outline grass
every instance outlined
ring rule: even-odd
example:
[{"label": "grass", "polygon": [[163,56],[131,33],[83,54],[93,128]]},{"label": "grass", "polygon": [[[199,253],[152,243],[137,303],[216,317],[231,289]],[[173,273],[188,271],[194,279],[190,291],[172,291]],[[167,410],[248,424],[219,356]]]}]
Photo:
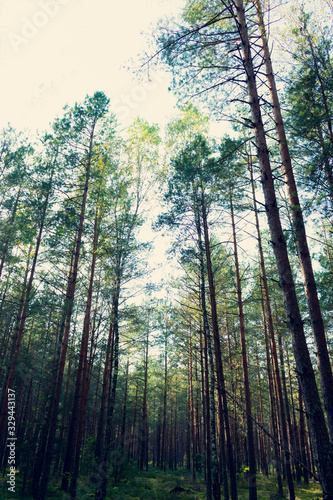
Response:
[{"label": "grass", "polygon": [[[111,484],[108,489],[108,500],[204,500],[206,497],[206,490],[203,477],[198,477],[194,482],[191,474],[187,470],[169,471],[163,472],[156,469],[151,469],[148,471],[134,471],[135,473],[131,479],[127,482],[121,482],[117,485]],[[263,500],[269,500],[273,499],[277,490],[276,479],[274,476],[267,478],[258,473],[257,480],[257,485],[258,499]],[[322,499],[321,489],[318,483],[310,483],[309,487],[295,485],[296,500],[307,500]],[[51,481],[47,498],[50,500],[68,500],[69,496],[60,490],[59,486]],[[239,500],[248,500],[248,488],[247,481],[244,475],[240,474],[238,480],[238,496]],[[0,491],[0,498],[4,500],[16,500],[21,498],[18,493],[14,494],[8,492],[6,483],[1,476]],[[78,490],[77,500],[88,500],[94,498],[93,490],[83,487],[80,492],[80,486]],[[20,481],[18,476],[16,492],[20,492]],[[284,486],[284,493],[286,500],[288,497],[287,487]],[[25,496],[23,500],[32,500],[32,496]],[[79,484],[83,485],[86,483],[83,477]]]},{"label": "grass", "polygon": [[[257,495],[259,500],[270,500],[274,498],[277,492],[277,482],[276,477],[270,476],[267,478],[261,474],[257,474]],[[322,499],[322,491],[319,483],[314,483],[310,482],[310,485],[306,487],[305,485],[299,486],[295,483],[294,485],[295,489],[295,496],[296,500],[305,500]],[[238,482],[238,500],[248,500],[248,490],[246,478],[241,477]],[[288,489],[285,482],[284,483],[283,491],[285,499],[288,499]]]},{"label": "grass", "polygon": [[[202,478],[193,483],[192,475],[186,471],[182,470],[178,471],[168,471],[164,472],[157,470],[153,470],[148,472],[142,471],[138,472],[134,479],[130,482],[111,487],[108,492],[110,500],[132,500],[137,499],[150,500],[168,500],[179,499],[196,500],[205,499],[206,495],[205,490],[205,484]],[[171,492],[176,488],[180,492]]]}]

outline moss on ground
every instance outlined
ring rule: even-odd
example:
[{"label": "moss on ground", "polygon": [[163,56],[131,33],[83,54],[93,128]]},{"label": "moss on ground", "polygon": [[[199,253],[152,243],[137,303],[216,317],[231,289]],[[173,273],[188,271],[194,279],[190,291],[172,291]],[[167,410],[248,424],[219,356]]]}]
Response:
[{"label": "moss on ground", "polygon": [[[156,469],[151,469],[147,471],[134,471],[134,476],[128,481],[110,485],[108,489],[108,500],[204,500],[206,496],[206,490],[204,480],[202,476],[193,481],[192,476],[187,470],[169,471],[163,472]],[[276,500],[277,484],[274,476],[267,478],[259,474],[257,478],[258,496],[259,500]],[[322,499],[321,489],[318,483],[311,483],[308,487],[295,485],[296,500],[313,500]],[[0,498],[5,500],[20,499],[20,481],[18,476],[17,481],[16,495],[8,492],[6,482],[1,477]],[[47,499],[52,500],[68,500],[69,496],[60,490],[59,485],[51,481]],[[248,489],[247,480],[243,475],[238,476],[238,500],[248,500]],[[77,500],[90,500],[94,498],[93,489],[82,487],[80,492],[80,484],[85,486],[86,482],[83,477],[79,482]],[[288,494],[286,485],[284,485],[284,495],[287,500]],[[23,500],[32,500],[32,496],[25,496]]]}]

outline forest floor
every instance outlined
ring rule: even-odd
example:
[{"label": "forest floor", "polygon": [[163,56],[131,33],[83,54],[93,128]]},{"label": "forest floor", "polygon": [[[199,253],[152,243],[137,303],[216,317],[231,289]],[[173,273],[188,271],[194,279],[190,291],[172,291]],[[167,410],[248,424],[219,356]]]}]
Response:
[{"label": "forest floor", "polygon": [[[152,500],[206,500],[206,487],[203,478],[199,478],[194,481],[191,474],[187,471],[181,470],[174,472],[168,471],[165,473],[156,470],[141,473],[134,478],[131,482],[109,489],[109,498],[117,500],[133,500],[137,499]],[[266,478],[259,474],[257,479],[258,491],[258,499],[267,500],[275,499],[277,489],[275,477]],[[302,487],[296,487],[296,500],[310,500],[322,498],[321,489],[318,483],[311,483],[308,488]],[[238,500],[248,500],[248,486],[246,478],[240,477],[238,484]],[[287,487],[284,488],[285,497],[288,498]]]},{"label": "forest floor", "polygon": [[[187,470],[183,470],[162,472],[156,469],[152,469],[148,471],[135,471],[135,475],[126,482],[121,482],[117,485],[111,485],[108,489],[108,500],[204,500],[206,497],[206,492],[204,480],[200,477],[194,481],[191,474]],[[277,500],[276,495],[277,488],[276,483],[276,479],[273,475],[267,478],[259,474],[257,478],[258,494],[258,499],[263,500]],[[321,489],[318,483],[311,483],[308,487],[295,485],[296,500],[320,500],[322,497]],[[5,500],[16,499],[32,500],[31,496],[20,497],[18,493],[20,489],[18,480],[16,494],[8,492],[6,485],[1,480],[0,493],[0,498]],[[66,500],[70,497],[60,490],[58,485],[51,484],[47,498],[50,500]],[[238,482],[238,500],[248,500],[248,488],[246,478],[240,475]],[[78,491],[77,500],[88,500],[94,498],[93,491],[88,492],[85,487],[81,491],[79,486]],[[287,488],[285,485],[284,490],[285,498],[288,498]],[[84,484],[84,481],[78,483]]]}]

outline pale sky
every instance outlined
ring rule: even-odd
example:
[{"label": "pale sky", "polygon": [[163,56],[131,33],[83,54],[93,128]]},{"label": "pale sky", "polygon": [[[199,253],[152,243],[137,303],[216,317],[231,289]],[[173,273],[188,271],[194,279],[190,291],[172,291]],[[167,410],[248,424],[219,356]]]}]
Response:
[{"label": "pale sky", "polygon": [[[104,91],[111,101],[111,110],[115,112],[121,124],[126,127],[138,115],[163,126],[174,111],[176,99],[168,90],[171,78],[160,70],[151,72],[151,81],[139,81],[131,68],[131,60],[146,49],[149,39],[148,34],[160,17],[177,15],[186,0],[0,0],[0,66],[1,70],[0,97],[0,129],[9,123],[18,130],[26,128],[42,132],[55,117],[62,114],[62,109],[65,104],[73,105],[75,101],[82,101],[86,94],[92,94],[97,90]],[[148,222],[144,229],[146,239],[155,239],[155,249],[150,256],[151,266],[164,262],[163,253],[170,243],[169,238],[162,238],[153,233]],[[156,281],[158,273],[149,278]],[[165,275],[169,266],[161,272]],[[217,135],[217,130],[211,130]]]},{"label": "pale sky", "polygon": [[[170,76],[160,70],[150,72],[150,80],[137,78],[131,66],[131,59],[137,59],[137,55],[147,49],[149,40],[148,34],[161,17],[177,14],[185,0],[0,0],[0,66],[1,70],[0,97],[0,129],[9,123],[18,130],[29,129],[43,131],[57,115],[62,115],[62,109],[65,104],[73,105],[75,101],[82,101],[86,94],[92,94],[97,90],[102,90],[110,99],[110,109],[115,112],[121,125],[126,127],[138,115],[163,126],[174,111],[176,99],[168,90],[170,83]],[[150,240],[155,239],[155,247],[149,255],[150,266],[154,267],[165,263],[164,251],[170,244],[169,238],[162,238],[151,230],[148,220],[140,234],[142,239]],[[156,270],[153,275],[147,276],[147,281],[159,281],[162,271]],[[163,267],[164,276],[167,270]]]},{"label": "pale sky", "polygon": [[168,92],[169,78],[167,74],[151,72],[151,81],[139,82],[132,71],[127,69],[131,59],[147,48],[147,37],[142,32],[148,33],[160,17],[179,12],[184,0],[0,0],[0,66],[1,70],[0,115],[0,129],[10,123],[17,129],[27,128],[43,130],[56,115],[62,113],[62,107],[67,103],[71,105],[97,90],[103,90],[111,100],[111,107],[123,125],[128,125],[133,117],[140,115],[152,122],[159,122],[170,113],[177,100]]}]

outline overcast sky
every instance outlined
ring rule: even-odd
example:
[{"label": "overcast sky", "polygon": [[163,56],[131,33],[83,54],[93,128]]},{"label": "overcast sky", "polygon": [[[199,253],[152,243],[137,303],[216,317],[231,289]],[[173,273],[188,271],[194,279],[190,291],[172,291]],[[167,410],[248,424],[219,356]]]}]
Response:
[{"label": "overcast sky", "polygon": [[147,37],[141,32],[149,32],[160,17],[178,12],[183,4],[182,0],[0,0],[0,29],[1,35],[0,56],[1,60],[0,127],[6,126],[8,122],[18,129],[25,127],[43,129],[61,110],[66,103],[72,104],[97,90],[103,90],[111,100],[111,108],[125,126],[134,116],[139,115],[156,122],[171,114],[175,99],[167,90],[170,79],[167,75],[152,73],[150,82],[139,82],[132,71],[127,69],[131,60],[147,47]]},{"label": "overcast sky", "polygon": [[[146,49],[149,37],[141,32],[149,33],[160,17],[177,14],[186,0],[0,0],[0,68],[1,72],[0,89],[0,129],[9,123],[19,130],[26,128],[43,131],[56,116],[62,114],[62,109],[65,104],[73,105],[75,101],[82,101],[86,94],[92,94],[97,90],[103,90],[111,101],[111,107],[123,126],[129,125],[135,116],[139,115],[151,122],[156,122],[163,126],[172,113],[177,100],[168,92],[169,76],[161,71],[150,73],[151,80],[140,81],[135,76],[133,69],[128,69],[131,60]],[[152,232],[147,222],[144,237],[149,240],[155,238],[155,250],[151,256],[151,266],[156,265],[164,260],[162,256],[169,243],[169,238],[162,239]]]}]

